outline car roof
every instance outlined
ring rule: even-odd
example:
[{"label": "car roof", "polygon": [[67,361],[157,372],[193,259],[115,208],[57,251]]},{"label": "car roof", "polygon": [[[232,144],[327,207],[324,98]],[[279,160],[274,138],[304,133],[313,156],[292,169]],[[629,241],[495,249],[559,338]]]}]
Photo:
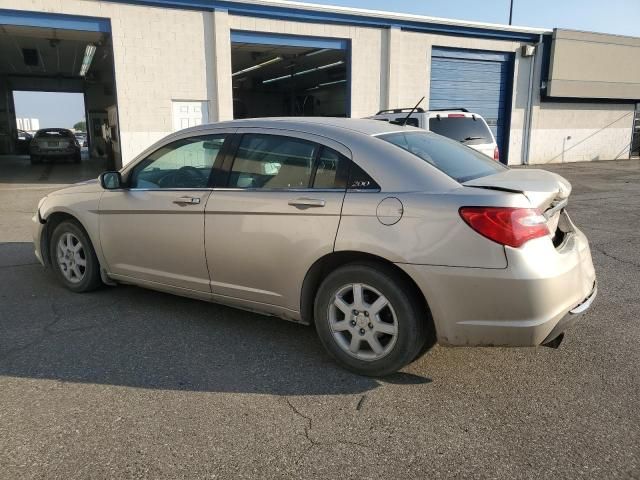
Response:
[{"label": "car roof", "polygon": [[[377,181],[382,184],[385,191],[415,191],[436,189],[436,184],[441,188],[452,188],[459,185],[443,173],[438,171],[416,156],[390,143],[376,139],[379,135],[396,132],[415,132],[427,135],[435,135],[425,130],[408,126],[401,126],[375,120],[331,117],[270,117],[268,118],[241,119],[200,125],[175,132],[150,146],[125,167],[125,172],[131,169],[137,162],[156,149],[178,139],[205,134],[220,129],[252,128],[288,131],[325,137],[344,146],[351,153],[351,157]],[[389,168],[390,159],[393,159],[393,168]]]},{"label": "car roof", "polygon": [[369,119],[362,119],[331,117],[269,117],[266,118],[241,119],[201,125],[180,131],[181,133],[196,132],[211,128],[274,128],[294,130],[309,132],[312,127],[314,133],[330,135],[336,130],[345,131],[372,136],[388,133],[396,132],[405,128],[409,128]]},{"label": "car roof", "polygon": [[[411,113],[410,118],[419,116],[420,115],[424,115],[428,117],[435,117],[439,115],[444,116],[444,115],[455,114],[461,117],[474,117],[484,118],[479,113],[452,108],[453,109],[418,111]],[[384,112],[366,118],[374,119],[379,118],[396,118],[408,116],[410,112],[404,111],[402,112]]]}]

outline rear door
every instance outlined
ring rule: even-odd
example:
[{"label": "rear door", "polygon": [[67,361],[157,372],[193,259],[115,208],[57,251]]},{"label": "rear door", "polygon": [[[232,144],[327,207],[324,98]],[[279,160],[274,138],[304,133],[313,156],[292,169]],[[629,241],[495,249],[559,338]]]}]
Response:
[{"label": "rear door", "polygon": [[299,312],[300,288],[308,269],[319,258],[333,251],[346,185],[350,153],[344,146],[326,138],[302,133],[269,129],[247,129],[238,129],[236,154],[229,166],[229,178],[226,188],[215,188],[206,208],[205,235],[207,260],[212,281],[212,292],[217,295],[277,306]]}]

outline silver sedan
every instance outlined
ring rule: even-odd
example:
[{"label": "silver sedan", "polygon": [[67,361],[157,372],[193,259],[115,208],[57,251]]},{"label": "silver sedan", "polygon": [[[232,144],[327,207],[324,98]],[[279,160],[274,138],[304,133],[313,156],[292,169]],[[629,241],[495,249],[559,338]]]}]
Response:
[{"label": "silver sedan", "polygon": [[437,341],[444,345],[558,346],[566,328],[590,305],[596,295],[596,279],[587,240],[565,211],[572,186],[560,176],[545,171],[510,169],[452,140],[422,130],[369,120],[313,118],[234,121],[200,126],[174,133],[146,150],[120,171],[103,173],[99,179],[63,189],[42,199],[33,220],[36,256],[71,290],[84,293],[102,285],[131,284],[233,306],[314,326],[324,347],[337,362],[356,373],[379,376],[395,372],[418,357]]}]

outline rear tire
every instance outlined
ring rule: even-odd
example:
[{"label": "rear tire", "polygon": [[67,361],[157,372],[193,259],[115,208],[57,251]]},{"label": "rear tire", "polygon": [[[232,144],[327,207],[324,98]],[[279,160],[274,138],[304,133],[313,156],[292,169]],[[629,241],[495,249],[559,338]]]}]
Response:
[{"label": "rear tire", "polygon": [[321,342],[328,352],[341,366],[358,374],[369,376],[382,376],[392,374],[408,364],[420,354],[428,337],[428,313],[412,292],[412,288],[402,276],[386,265],[373,263],[354,263],[338,268],[327,276],[317,292],[314,308],[315,324]]},{"label": "rear tire", "polygon": [[81,156],[81,152],[77,152],[73,157],[73,163],[79,164],[79,162],[80,164],[82,159]]},{"label": "rear tire", "polygon": [[41,157],[40,157],[36,155],[30,155],[30,161],[31,165],[36,165],[41,163],[42,161]]},{"label": "rear tire", "polygon": [[75,292],[88,292],[96,289],[102,284],[100,274],[100,265],[90,240],[84,230],[75,221],[67,220],[56,226],[51,236],[49,248],[52,267],[56,275],[63,285]]}]

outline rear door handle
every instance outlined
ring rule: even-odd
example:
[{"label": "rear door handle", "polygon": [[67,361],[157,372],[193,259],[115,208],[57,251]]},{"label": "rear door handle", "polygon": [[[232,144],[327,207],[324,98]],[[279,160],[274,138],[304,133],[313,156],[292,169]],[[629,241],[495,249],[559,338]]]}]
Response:
[{"label": "rear door handle", "polygon": [[198,197],[184,196],[174,200],[173,203],[179,205],[183,206],[190,205],[195,205],[200,204],[201,199]]},{"label": "rear door handle", "polygon": [[326,203],[324,199],[304,198],[297,198],[288,202],[288,205],[293,206],[299,208],[320,207],[324,207]]}]

